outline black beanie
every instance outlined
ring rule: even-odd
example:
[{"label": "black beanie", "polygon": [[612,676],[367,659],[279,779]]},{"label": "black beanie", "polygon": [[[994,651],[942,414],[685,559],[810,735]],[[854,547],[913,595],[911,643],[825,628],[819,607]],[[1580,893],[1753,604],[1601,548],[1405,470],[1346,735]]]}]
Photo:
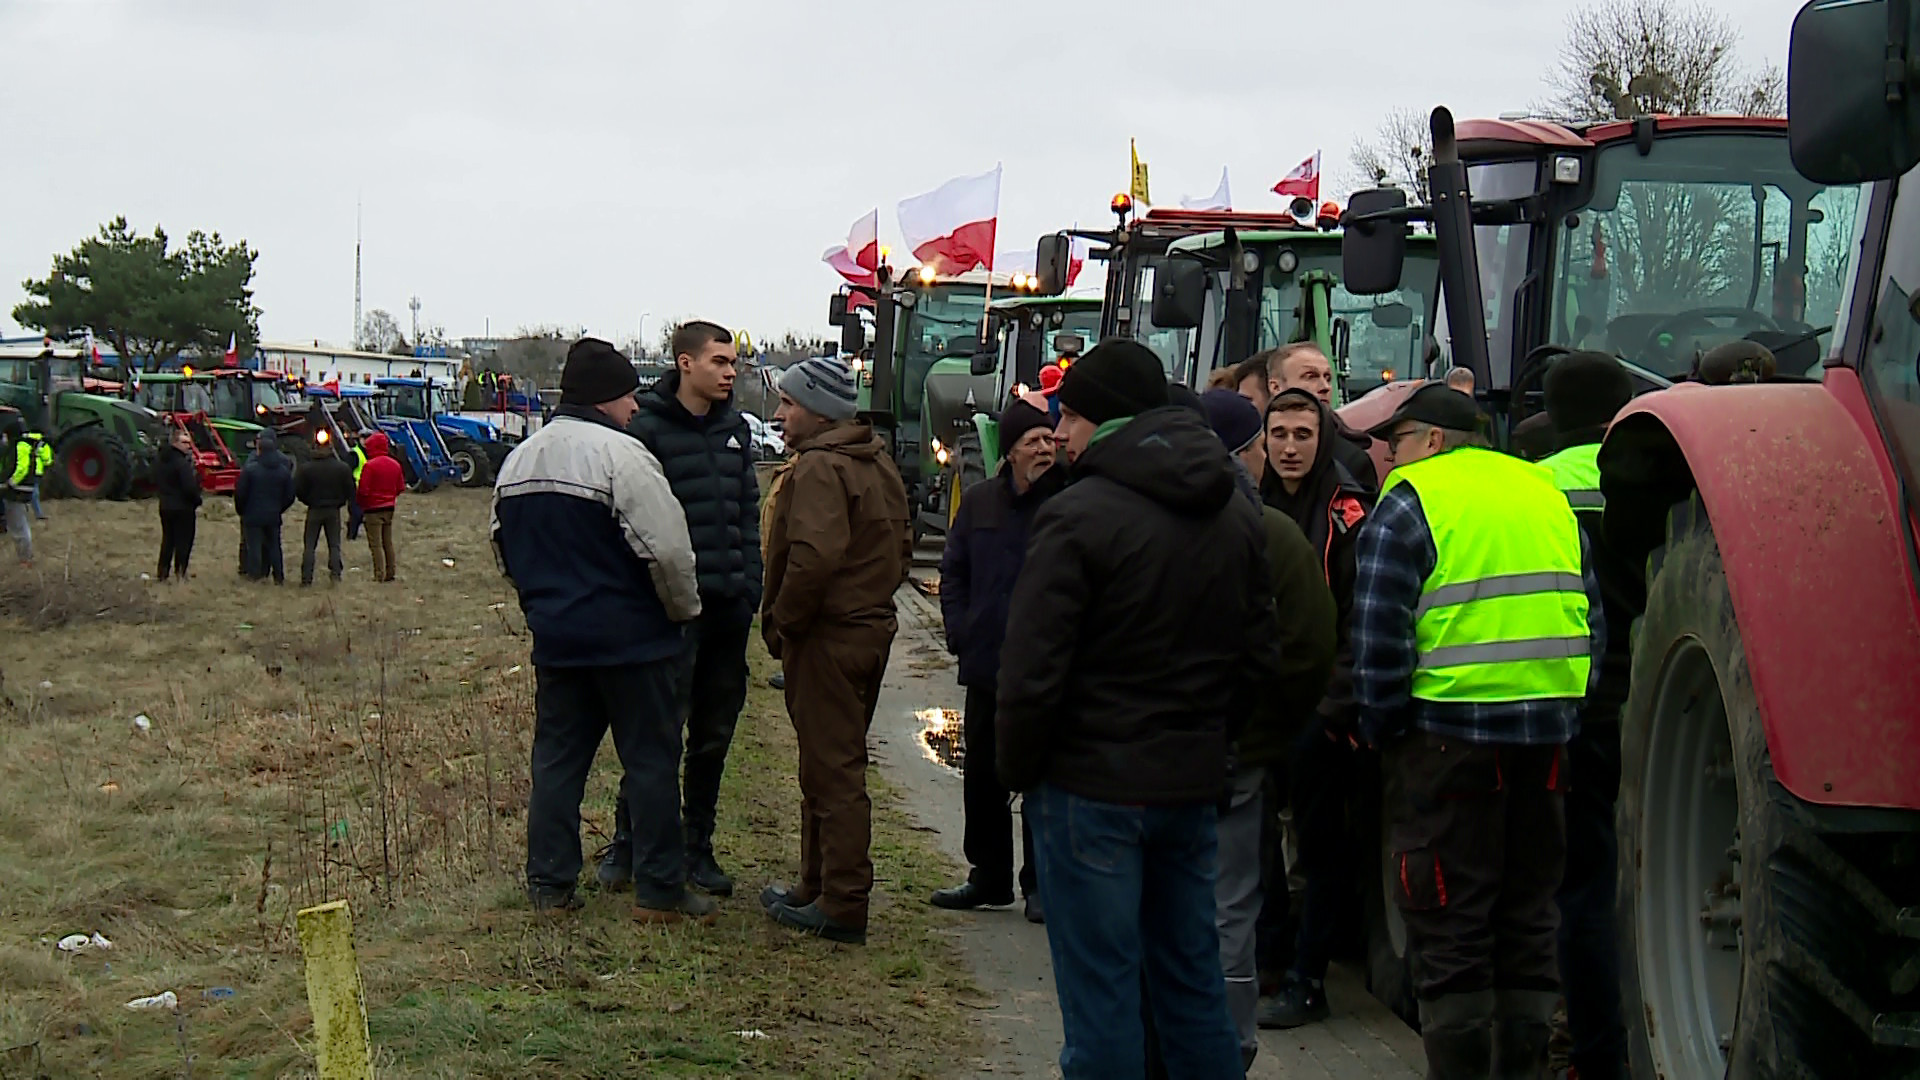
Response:
[{"label": "black beanie", "polygon": [[568,351],[560,382],[560,404],[592,406],[610,402],[633,393],[638,387],[637,373],[630,362],[610,342],[586,336],[573,343]]},{"label": "black beanie", "polygon": [[1593,351],[1567,353],[1550,367],[1542,383],[1545,408],[1555,430],[1562,435],[1587,429],[1604,428],[1633,398],[1632,380],[1617,359],[1609,354]]},{"label": "black beanie", "polygon": [[1072,364],[1061,381],[1056,398],[1062,406],[1097,424],[1134,415],[1169,404],[1166,376],[1159,359],[1150,349],[1132,340],[1109,337]]},{"label": "black beanie", "polygon": [[1053,429],[1053,420],[1049,413],[1035,407],[1024,400],[1014,399],[1003,411],[999,420],[1001,452],[1004,458],[1026,433],[1036,428]]}]

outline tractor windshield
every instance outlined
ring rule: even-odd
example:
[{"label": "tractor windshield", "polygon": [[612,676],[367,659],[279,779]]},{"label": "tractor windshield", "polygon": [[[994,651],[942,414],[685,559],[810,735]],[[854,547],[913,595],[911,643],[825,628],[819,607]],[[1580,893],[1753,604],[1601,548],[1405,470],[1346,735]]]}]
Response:
[{"label": "tractor windshield", "polygon": [[1724,342],[1750,337],[1775,351],[1781,374],[1804,375],[1824,356],[1842,293],[1860,194],[1858,186],[1826,188],[1801,178],[1789,161],[1787,140],[1777,136],[1706,134],[1660,138],[1644,157],[1630,143],[1601,149],[1593,166],[1594,195],[1586,208],[1558,224],[1551,294],[1551,340],[1611,352],[1669,377],[1687,377],[1700,353]]},{"label": "tractor windshield", "polygon": [[1332,282],[1330,293],[1331,318],[1346,323],[1350,337],[1348,368],[1353,397],[1381,382],[1409,374],[1418,360],[1437,283],[1437,252],[1431,242],[1410,243],[1398,290],[1377,296],[1363,297],[1350,294],[1336,282],[1341,269],[1340,248],[1329,244],[1295,245],[1297,264],[1291,272],[1282,271],[1278,253],[1283,244],[1262,253],[1262,266],[1269,268],[1260,299],[1257,352],[1305,339],[1301,325],[1302,283],[1317,279]]},{"label": "tractor windshield", "polygon": [[896,393],[900,396],[899,416],[906,421],[920,420],[922,389],[933,364],[949,357],[969,358],[975,349],[987,300],[982,285],[938,284],[916,291],[914,306],[902,312],[900,333],[901,357]]},{"label": "tractor windshield", "polygon": [[427,389],[423,386],[398,385],[384,388],[386,399],[385,415],[412,420],[425,420],[430,418],[430,409],[427,398]]}]

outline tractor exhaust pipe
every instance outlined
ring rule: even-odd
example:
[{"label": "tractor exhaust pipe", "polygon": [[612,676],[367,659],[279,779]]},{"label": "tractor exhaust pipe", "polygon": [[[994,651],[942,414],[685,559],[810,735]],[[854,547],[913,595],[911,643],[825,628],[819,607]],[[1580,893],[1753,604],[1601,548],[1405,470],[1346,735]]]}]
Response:
[{"label": "tractor exhaust pipe", "polygon": [[1458,155],[1453,115],[1444,107],[1435,107],[1430,118],[1433,152],[1427,176],[1450,337],[1453,364],[1472,369],[1477,386],[1494,387],[1473,225],[1468,170]]}]

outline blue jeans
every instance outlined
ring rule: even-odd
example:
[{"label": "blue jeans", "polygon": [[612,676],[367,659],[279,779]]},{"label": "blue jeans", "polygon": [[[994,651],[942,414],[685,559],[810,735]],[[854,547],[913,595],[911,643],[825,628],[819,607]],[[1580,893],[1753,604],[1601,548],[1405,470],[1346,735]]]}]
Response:
[{"label": "blue jeans", "polygon": [[42,510],[40,502],[40,493],[38,483],[32,489],[31,506],[34,517],[39,520],[45,520],[46,516]]},{"label": "blue jeans", "polygon": [[1170,1080],[1216,1080],[1243,1075],[1241,1052],[1228,1008],[1215,921],[1216,810],[1212,804],[1140,807],[1096,802],[1045,784],[1028,793],[1023,807],[1033,826],[1041,894],[1047,898],[1047,931],[1066,1041],[1059,1060],[1065,1080],[1141,1080],[1146,1069],[1141,997],[1143,974],[1162,1057]]}]

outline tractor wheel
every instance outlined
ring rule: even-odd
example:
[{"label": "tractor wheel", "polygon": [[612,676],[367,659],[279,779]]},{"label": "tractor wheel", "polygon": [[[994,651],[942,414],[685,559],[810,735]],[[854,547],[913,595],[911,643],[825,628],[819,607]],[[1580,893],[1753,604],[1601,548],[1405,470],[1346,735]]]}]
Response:
[{"label": "tractor wheel", "polygon": [[497,477],[508,456],[512,452],[512,447],[502,442],[494,441],[480,444],[487,459],[490,475]]},{"label": "tractor wheel", "polygon": [[1789,793],[1776,778],[1722,561],[1704,506],[1697,495],[1672,509],[1665,546],[1650,558],[1647,610],[1636,630],[1631,696],[1623,717],[1619,829],[1622,998],[1633,1075],[1674,1078],[1892,1078],[1920,1073],[1920,1036],[1913,1019],[1920,1010],[1920,943],[1902,933],[1903,913],[1920,901],[1913,816],[1814,807]]},{"label": "tractor wheel", "polygon": [[1362,769],[1350,807],[1350,827],[1356,842],[1353,849],[1362,856],[1355,864],[1360,870],[1362,930],[1366,983],[1370,994],[1418,1031],[1418,1010],[1413,988],[1404,918],[1392,898],[1391,879],[1395,866],[1385,841],[1384,794],[1377,755],[1367,751],[1368,767]]},{"label": "tractor wheel", "polygon": [[109,431],[96,425],[75,430],[59,443],[54,469],[60,478],[59,488],[64,494],[83,499],[126,499],[130,490],[134,462],[125,445]]},{"label": "tractor wheel", "polygon": [[462,487],[482,487],[491,485],[493,474],[488,459],[477,443],[461,438],[449,443],[449,456],[458,474],[457,483]]}]

